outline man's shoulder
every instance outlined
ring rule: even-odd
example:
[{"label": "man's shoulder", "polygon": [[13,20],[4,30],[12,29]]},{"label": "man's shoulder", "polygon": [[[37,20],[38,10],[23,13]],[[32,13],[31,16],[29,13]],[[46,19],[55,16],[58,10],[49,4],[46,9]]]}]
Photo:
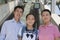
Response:
[{"label": "man's shoulder", "polygon": [[24,22],[20,21],[23,26],[27,26],[26,25]]},{"label": "man's shoulder", "polygon": [[21,24],[25,24],[22,20],[21,22],[20,20]]},{"label": "man's shoulder", "polygon": [[7,20],[3,23],[6,24],[12,22],[12,20]]}]

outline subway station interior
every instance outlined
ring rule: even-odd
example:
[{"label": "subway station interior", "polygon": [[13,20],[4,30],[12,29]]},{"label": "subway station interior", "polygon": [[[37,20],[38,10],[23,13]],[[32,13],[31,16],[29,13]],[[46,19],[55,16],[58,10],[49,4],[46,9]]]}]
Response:
[{"label": "subway station interior", "polygon": [[7,20],[9,20],[13,18],[13,14],[12,14],[15,6],[20,5],[20,6],[23,5],[24,6],[24,10],[23,17],[22,16],[21,21],[25,22],[25,18],[26,16],[29,12],[33,12],[36,17],[37,23],[36,27],[37,26],[38,26],[43,23],[41,17],[40,18],[41,14],[41,11],[44,9],[49,9],[50,10],[52,14],[51,18],[52,18],[51,22],[58,26],[58,27],[60,31],[60,0],[0,0],[0,29],[1,31],[2,24]]}]

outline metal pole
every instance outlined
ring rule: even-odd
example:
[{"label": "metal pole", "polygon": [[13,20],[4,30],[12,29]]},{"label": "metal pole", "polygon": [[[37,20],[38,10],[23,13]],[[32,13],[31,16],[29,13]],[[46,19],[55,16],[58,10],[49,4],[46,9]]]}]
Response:
[{"label": "metal pole", "polygon": [[56,0],[52,0],[51,12],[54,13],[55,13],[55,12]]}]

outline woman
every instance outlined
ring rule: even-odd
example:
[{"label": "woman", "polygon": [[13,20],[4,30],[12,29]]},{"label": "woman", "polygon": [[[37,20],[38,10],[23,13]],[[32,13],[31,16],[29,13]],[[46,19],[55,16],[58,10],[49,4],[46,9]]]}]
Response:
[{"label": "woman", "polygon": [[44,9],[41,13],[42,18],[43,22],[43,25],[40,25],[39,30],[39,34],[38,32],[39,38],[39,40],[58,40],[59,36],[59,31],[56,25],[52,24],[51,21],[51,13],[48,9]]},{"label": "woman", "polygon": [[34,28],[35,20],[36,22],[35,17],[34,15],[30,13],[31,14],[27,14],[26,19],[26,27],[22,28],[22,30],[20,30],[18,35],[20,36],[18,36],[19,40],[37,40],[37,30]]}]

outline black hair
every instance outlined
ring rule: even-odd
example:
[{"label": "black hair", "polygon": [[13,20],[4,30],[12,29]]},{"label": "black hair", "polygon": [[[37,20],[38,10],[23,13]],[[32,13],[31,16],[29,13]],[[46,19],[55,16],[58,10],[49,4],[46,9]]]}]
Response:
[{"label": "black hair", "polygon": [[31,13],[30,13],[26,15],[26,20],[29,15],[33,15],[35,19],[35,17],[36,16]]},{"label": "black hair", "polygon": [[24,12],[24,7],[22,6],[17,6],[14,8],[14,12],[17,8],[21,8]]},{"label": "black hair", "polygon": [[26,15],[26,19],[27,21],[27,17],[30,15],[33,15],[35,20],[34,24],[33,25],[34,29],[36,25],[36,18],[34,14],[30,13]]},{"label": "black hair", "polygon": [[45,10],[42,10],[41,14],[42,16],[42,13],[46,11],[49,12],[50,16],[51,15],[51,11],[47,9],[43,9]]}]

